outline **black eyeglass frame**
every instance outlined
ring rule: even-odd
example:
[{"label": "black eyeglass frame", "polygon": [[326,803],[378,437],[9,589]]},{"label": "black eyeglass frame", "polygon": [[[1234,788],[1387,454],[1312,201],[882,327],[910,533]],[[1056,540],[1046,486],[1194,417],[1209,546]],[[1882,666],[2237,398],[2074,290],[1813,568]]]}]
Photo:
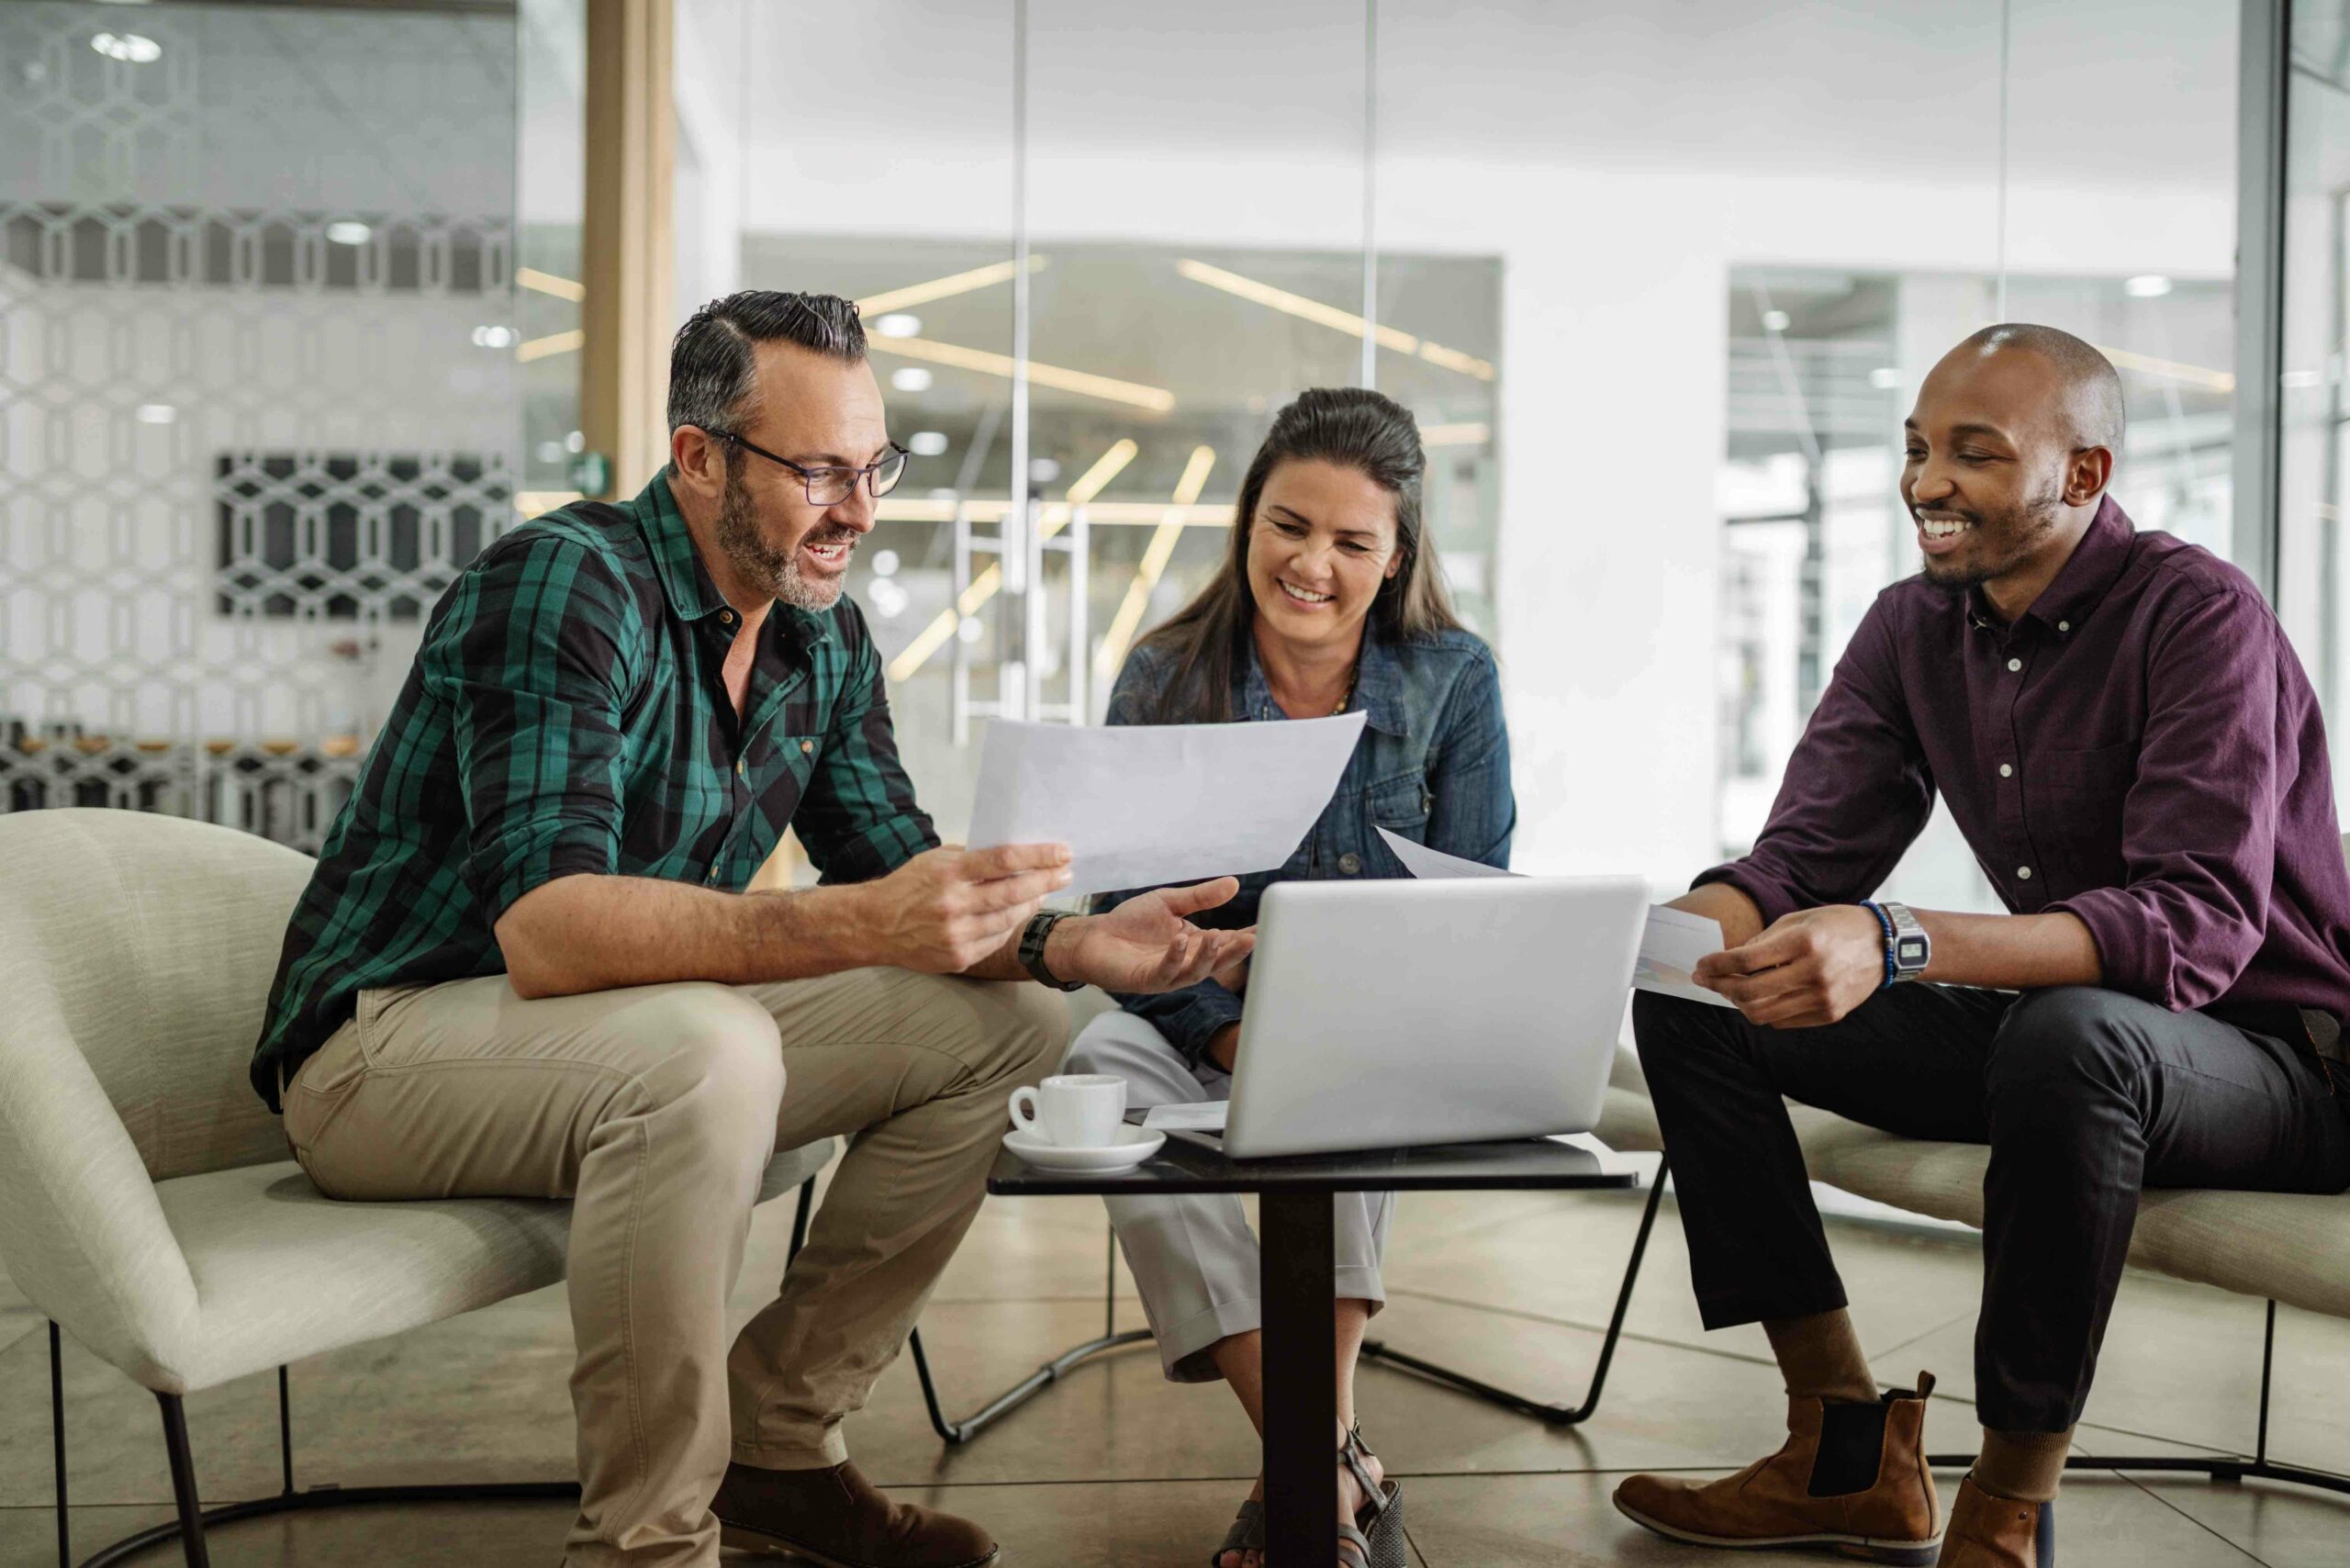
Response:
[{"label": "black eyeglass frame", "polygon": [[[707,436],[734,444],[788,470],[801,479],[811,506],[832,506],[850,498],[861,480],[877,500],[891,492],[901,479],[912,451],[891,441],[885,454],[868,465],[855,468],[828,465],[807,467],[768,451],[733,431],[702,427]],[[849,476],[847,488],[831,501],[818,500],[812,490],[821,476]],[[879,471],[893,462],[899,464],[899,474],[885,489],[879,482]]]}]

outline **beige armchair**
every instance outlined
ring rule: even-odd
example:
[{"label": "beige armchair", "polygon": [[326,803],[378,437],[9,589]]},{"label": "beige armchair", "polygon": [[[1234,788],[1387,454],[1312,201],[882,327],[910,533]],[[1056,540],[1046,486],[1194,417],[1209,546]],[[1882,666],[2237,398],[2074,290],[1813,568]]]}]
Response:
[{"label": "beige armchair", "polygon": [[[284,1401],[286,1362],[445,1319],[562,1280],[570,1211],[565,1204],[512,1199],[352,1204],[325,1199],[290,1159],[276,1120],[252,1092],[245,1072],[290,913],[312,865],[300,854],[229,829],[120,810],[54,810],[0,816],[0,1252],[23,1295],[49,1319],[54,1391],[61,1329],[158,1396],[172,1464],[179,1522],[117,1544],[89,1561],[96,1566],[177,1533],[192,1568],[207,1564],[204,1524],[280,1509],[420,1496],[517,1495],[511,1485],[296,1491],[289,1446],[281,1495],[204,1512],[197,1504],[182,1396],[275,1366]],[[800,1187],[804,1222],[809,1183],[832,1152],[830,1142],[777,1154],[760,1199]],[[70,1568],[62,1403],[55,1402],[61,1563]]]}]

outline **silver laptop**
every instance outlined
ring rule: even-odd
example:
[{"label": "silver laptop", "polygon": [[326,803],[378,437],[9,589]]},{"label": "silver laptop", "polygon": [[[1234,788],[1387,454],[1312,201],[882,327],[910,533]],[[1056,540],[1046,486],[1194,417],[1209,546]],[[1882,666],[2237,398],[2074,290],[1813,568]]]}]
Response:
[{"label": "silver laptop", "polygon": [[1638,878],[1281,882],[1262,898],[1223,1146],[1228,1155],[1248,1158],[1511,1138],[1587,1131],[1598,1122],[1647,909],[1647,888]]}]

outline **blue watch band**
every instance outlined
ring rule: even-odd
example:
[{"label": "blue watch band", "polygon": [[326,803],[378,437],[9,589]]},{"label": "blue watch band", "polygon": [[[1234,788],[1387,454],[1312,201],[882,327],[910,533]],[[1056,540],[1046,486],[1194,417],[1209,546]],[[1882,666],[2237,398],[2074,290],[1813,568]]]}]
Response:
[{"label": "blue watch band", "polygon": [[1892,918],[1881,905],[1874,902],[1863,902],[1863,906],[1873,913],[1879,924],[1885,943],[1884,977],[1879,990],[1890,989],[1896,982],[1897,972],[1896,947],[1897,931]]}]

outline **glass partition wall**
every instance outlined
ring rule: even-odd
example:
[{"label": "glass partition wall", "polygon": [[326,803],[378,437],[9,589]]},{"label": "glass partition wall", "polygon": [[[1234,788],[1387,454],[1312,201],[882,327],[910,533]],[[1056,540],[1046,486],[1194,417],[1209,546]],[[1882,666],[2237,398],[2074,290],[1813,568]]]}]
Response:
[{"label": "glass partition wall", "polygon": [[520,451],[515,188],[517,35],[512,11],[28,2],[0,9],[0,806],[122,805],[212,820],[315,850],[407,671],[425,614],[453,575],[516,516]]},{"label": "glass partition wall", "polygon": [[[978,17],[916,10],[823,5],[741,14],[737,36],[747,58],[774,58],[789,33],[838,22],[851,67],[786,96],[746,95],[738,106],[743,146],[788,148],[818,124],[840,160],[879,174],[864,201],[838,200],[844,174],[810,156],[767,169],[743,204],[740,277],[744,286],[838,291],[861,301],[894,432],[916,455],[849,581],[888,660],[900,741],[945,834],[960,834],[976,767],[977,726],[992,716],[1095,722],[1134,641],[1189,599],[1224,562],[1238,482],[1278,408],[1308,386],[1374,385],[1415,411],[1428,451],[1427,517],[1466,618],[1492,635],[1502,267],[1493,255],[1394,253],[1376,246],[1371,8],[1359,0],[1311,0],[1240,49],[1194,17],[1128,17],[1113,31],[1069,0],[1033,0]],[[1181,95],[1127,91],[1136,78],[1186,84]],[[923,94],[874,90],[883,81],[924,83]]]}]

